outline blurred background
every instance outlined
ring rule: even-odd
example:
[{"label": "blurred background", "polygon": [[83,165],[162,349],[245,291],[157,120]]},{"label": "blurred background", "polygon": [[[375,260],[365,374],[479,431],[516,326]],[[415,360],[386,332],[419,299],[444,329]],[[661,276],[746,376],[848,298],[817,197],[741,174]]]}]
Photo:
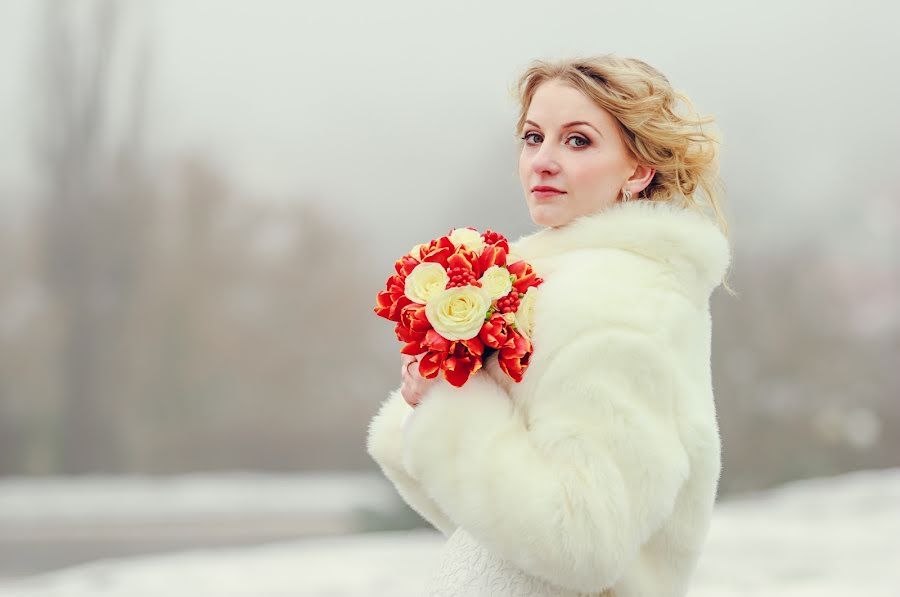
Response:
[{"label": "blurred background", "polygon": [[713,295],[713,376],[724,449],[720,501],[803,479],[900,466],[900,85],[895,76],[900,47],[892,30],[900,11],[888,2],[632,3],[459,2],[433,5],[409,0],[322,3],[234,0],[0,0],[0,579],[11,580],[99,558],[302,539],[305,550],[321,537],[423,526],[386,485],[365,452],[366,424],[399,380],[399,348],[389,323],[373,315],[374,300],[399,254],[458,225],[497,229],[513,238],[533,231],[517,179],[514,82],[531,60],[610,52],[643,59],[660,70],[722,129],[721,160],[735,257],[730,281],[740,296]]}]

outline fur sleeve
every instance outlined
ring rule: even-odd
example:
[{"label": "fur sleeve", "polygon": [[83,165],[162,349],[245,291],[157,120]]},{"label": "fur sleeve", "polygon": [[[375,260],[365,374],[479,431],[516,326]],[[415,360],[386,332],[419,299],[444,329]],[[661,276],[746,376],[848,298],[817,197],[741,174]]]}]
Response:
[{"label": "fur sleeve", "polygon": [[673,414],[673,357],[645,334],[626,331],[597,331],[585,334],[555,354],[536,380],[535,396],[530,399],[527,421],[512,407],[508,395],[487,377],[476,375],[460,389],[445,383],[433,387],[415,412],[406,432],[404,464],[448,515],[495,554],[557,585],[589,593],[613,585],[638,554],[639,549],[672,512],[678,494],[689,473],[689,459],[678,435]]},{"label": "fur sleeve", "polygon": [[408,416],[413,412],[410,406],[406,403],[398,389],[392,392],[382,405],[379,411],[370,423],[367,440],[367,451],[378,464],[387,478],[393,483],[403,500],[414,510],[433,526],[447,536],[451,535],[456,526],[425,493],[419,483],[407,473],[402,464],[402,446],[403,428]]}]

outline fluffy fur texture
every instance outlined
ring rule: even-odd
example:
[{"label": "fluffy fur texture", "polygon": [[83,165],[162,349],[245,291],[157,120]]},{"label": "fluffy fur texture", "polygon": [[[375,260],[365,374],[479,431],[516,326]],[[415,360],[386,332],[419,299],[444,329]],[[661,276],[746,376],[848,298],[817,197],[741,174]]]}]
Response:
[{"label": "fluffy fur texture", "polygon": [[395,390],[371,423],[367,448],[408,504],[447,535],[465,531],[487,552],[523,572],[565,590],[587,593],[606,591],[618,597],[683,596],[706,535],[720,472],[720,445],[711,383],[709,295],[722,279],[730,259],[729,245],[716,226],[699,214],[666,203],[635,201],[521,238],[511,246],[545,279],[535,304],[534,354],[521,384],[504,378],[494,360],[460,389],[438,381],[413,412]]}]

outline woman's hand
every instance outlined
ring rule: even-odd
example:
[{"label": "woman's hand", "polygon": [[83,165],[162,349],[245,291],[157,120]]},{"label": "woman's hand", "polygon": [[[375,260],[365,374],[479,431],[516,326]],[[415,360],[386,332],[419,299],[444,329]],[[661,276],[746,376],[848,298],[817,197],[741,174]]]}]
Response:
[{"label": "woman's hand", "polygon": [[401,354],[402,362],[402,378],[403,384],[401,388],[401,393],[404,399],[411,407],[415,408],[420,402],[424,395],[431,386],[438,381],[437,377],[430,379],[426,379],[422,377],[418,370],[418,359],[412,356]]}]

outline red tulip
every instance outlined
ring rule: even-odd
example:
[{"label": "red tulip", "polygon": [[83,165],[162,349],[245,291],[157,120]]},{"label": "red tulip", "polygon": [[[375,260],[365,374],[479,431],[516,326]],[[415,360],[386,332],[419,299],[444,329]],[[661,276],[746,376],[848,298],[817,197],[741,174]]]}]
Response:
[{"label": "red tulip", "polygon": [[[423,341],[425,337],[425,332],[408,326],[401,321],[395,327],[395,333],[398,339],[405,344],[400,353],[414,356],[422,353],[427,350],[423,345]],[[405,308],[404,311],[417,307],[419,305],[413,304]]]},{"label": "red tulip", "polygon": [[426,334],[432,327],[426,316],[426,306],[416,303],[411,303],[401,309],[400,313],[399,324],[409,330],[409,336],[420,342],[425,339]]},{"label": "red tulip", "polygon": [[519,262],[507,265],[507,269],[516,276],[516,280],[513,282],[513,286],[516,291],[521,294],[525,294],[530,287],[539,285],[544,281],[540,278],[538,278],[531,265],[524,261],[517,261]]},{"label": "red tulip", "polygon": [[500,266],[505,266],[507,262],[507,252],[502,247],[494,245],[488,245],[483,250],[478,260],[478,266],[481,272],[485,271],[489,268],[495,265]]},{"label": "red tulip", "polygon": [[400,277],[404,280],[421,261],[410,255],[405,255],[395,262],[395,270]]},{"label": "red tulip", "polygon": [[426,334],[425,341],[424,339],[423,344],[429,351],[448,353],[451,349],[453,343],[439,334],[434,329],[430,329]]},{"label": "red tulip", "polygon": [[483,344],[476,338],[468,340],[455,342],[450,353],[444,361],[442,367],[445,379],[452,385],[460,387],[475,373],[482,367]]},{"label": "red tulip", "polygon": [[439,351],[429,351],[419,360],[419,372],[422,377],[428,379],[432,379],[436,377],[442,366],[447,355],[445,352]]},{"label": "red tulip", "polygon": [[420,262],[431,262],[438,263],[447,269],[449,256],[455,251],[455,246],[451,240],[446,235],[437,239],[433,240],[428,244],[420,248],[419,255]]},{"label": "red tulip", "polygon": [[474,251],[461,247],[448,257],[448,269],[455,268],[461,268],[468,271],[471,271],[476,279],[480,278],[483,272],[480,267],[478,254]]},{"label": "red tulip", "polygon": [[530,342],[521,335],[513,330],[510,335],[510,339],[506,346],[500,349],[498,357],[498,362],[502,370],[506,373],[516,382],[520,382],[529,363],[532,350]]},{"label": "red tulip", "polygon": [[392,275],[388,280],[386,284],[386,290],[379,292],[376,298],[376,305],[374,310],[377,315],[395,322],[399,322],[400,314],[401,309],[413,302],[404,296],[405,284],[404,278],[399,275]]},{"label": "red tulip", "polygon": [[501,313],[495,312],[491,317],[482,327],[479,333],[479,339],[488,347],[498,349],[507,344],[510,339],[510,335],[511,329]]}]

